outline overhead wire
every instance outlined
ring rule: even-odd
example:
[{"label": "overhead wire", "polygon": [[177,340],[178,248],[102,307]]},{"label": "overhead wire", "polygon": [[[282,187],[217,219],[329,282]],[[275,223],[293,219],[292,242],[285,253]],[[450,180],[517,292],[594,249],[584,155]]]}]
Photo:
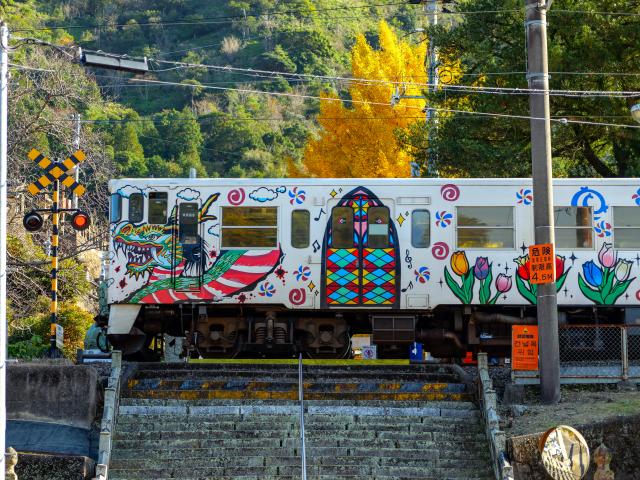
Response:
[{"label": "overhead wire", "polygon": [[[479,92],[483,93],[506,94],[527,95],[533,93],[543,93],[543,90],[517,87],[498,87],[467,85],[438,84],[426,82],[416,82],[412,81],[372,79],[353,77],[348,77],[287,72],[216,65],[190,63],[164,60],[149,59],[153,62],[161,64],[170,64],[175,66],[169,69],[152,70],[156,72],[160,72],[182,68],[203,68],[225,72],[238,73],[257,77],[267,75],[275,78],[279,77],[288,78],[304,78],[333,81],[344,81],[365,84],[389,84],[398,86],[425,87],[436,87],[441,90],[458,91],[464,93]],[[552,96],[583,97],[619,97],[623,98],[640,96],[640,91],[580,90],[556,89],[548,89],[548,94]]]},{"label": "overhead wire", "polygon": [[[358,100],[345,100],[333,97],[323,97],[305,94],[299,94],[287,92],[268,92],[259,90],[241,89],[226,87],[188,84],[145,79],[131,78],[130,81],[137,82],[194,88],[210,89],[224,91],[235,91],[240,93],[259,94],[275,96],[291,97],[311,99],[326,101],[335,101],[343,103],[362,104],[377,106],[390,106],[389,103]],[[546,120],[541,117],[535,117],[524,115],[503,114],[490,112],[479,112],[436,107],[433,109],[442,112],[447,112],[492,117],[513,118],[531,120]],[[620,124],[613,123],[595,122],[580,120],[573,120],[566,118],[557,118],[550,121],[565,124],[579,124],[605,126],[621,128],[640,129],[640,125]],[[402,107],[406,109],[424,109],[408,105]]]}]

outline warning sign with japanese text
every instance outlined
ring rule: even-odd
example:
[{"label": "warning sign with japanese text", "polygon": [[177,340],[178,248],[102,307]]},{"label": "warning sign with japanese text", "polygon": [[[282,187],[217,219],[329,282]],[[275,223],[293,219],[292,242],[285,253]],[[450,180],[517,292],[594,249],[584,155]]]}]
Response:
[{"label": "warning sign with japanese text", "polygon": [[553,244],[538,244],[529,247],[530,269],[530,284],[542,284],[555,282],[555,254]]},{"label": "warning sign with japanese text", "polygon": [[538,327],[527,325],[512,325],[512,370],[538,370]]}]

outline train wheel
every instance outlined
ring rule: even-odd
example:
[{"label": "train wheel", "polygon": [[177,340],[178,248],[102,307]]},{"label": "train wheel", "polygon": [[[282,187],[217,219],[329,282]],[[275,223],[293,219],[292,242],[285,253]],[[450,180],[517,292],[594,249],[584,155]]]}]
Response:
[{"label": "train wheel", "polygon": [[348,332],[344,332],[342,336],[344,343],[343,347],[337,349],[333,349],[325,351],[321,351],[317,352],[310,350],[306,350],[305,353],[310,359],[346,359],[352,357],[351,343],[350,336]]}]

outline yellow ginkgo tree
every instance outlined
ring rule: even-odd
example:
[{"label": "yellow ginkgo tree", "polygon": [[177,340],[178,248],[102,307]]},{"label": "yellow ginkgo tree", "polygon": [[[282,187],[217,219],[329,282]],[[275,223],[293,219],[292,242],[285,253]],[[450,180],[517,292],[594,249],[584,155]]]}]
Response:
[{"label": "yellow ginkgo tree", "polygon": [[396,141],[395,129],[405,129],[414,122],[424,122],[423,108],[426,102],[422,99],[402,99],[393,107],[390,101],[396,87],[400,93],[409,96],[419,96],[426,90],[424,61],[427,47],[425,41],[414,45],[398,38],[388,24],[382,21],[379,27],[379,37],[380,49],[374,49],[367,42],[364,35],[359,35],[352,50],[352,79],[349,90],[352,102],[349,108],[333,94],[323,94],[318,121],[320,128],[317,137],[311,138],[306,146],[303,160],[304,174],[315,177],[409,177],[411,172],[409,153]]}]

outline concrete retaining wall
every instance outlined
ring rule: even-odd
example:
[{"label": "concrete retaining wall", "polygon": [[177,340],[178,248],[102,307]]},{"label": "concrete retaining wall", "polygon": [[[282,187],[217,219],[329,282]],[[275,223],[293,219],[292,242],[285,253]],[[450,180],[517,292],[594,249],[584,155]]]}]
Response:
[{"label": "concrete retaining wall", "polygon": [[37,454],[28,454],[20,453],[15,470],[19,480],[84,480],[91,477],[92,472],[94,468],[94,462],[89,458],[77,456],[68,456]]},{"label": "concrete retaining wall", "polygon": [[[585,479],[592,480],[595,472],[595,465],[593,461],[593,452],[602,442],[611,450],[612,456],[611,468],[615,473],[615,480],[637,480],[640,476],[640,427],[640,415],[626,416],[588,425],[579,426],[571,425],[581,432],[588,444],[592,455],[592,463]],[[549,480],[541,463],[538,451],[538,442],[542,433],[508,438],[507,447],[513,465],[516,480]]]},{"label": "concrete retaining wall", "polygon": [[95,418],[98,396],[97,373],[93,368],[83,365],[52,365],[31,363],[25,364],[9,365],[7,373],[7,418],[11,420],[22,420],[48,422],[82,428],[89,429]]}]

